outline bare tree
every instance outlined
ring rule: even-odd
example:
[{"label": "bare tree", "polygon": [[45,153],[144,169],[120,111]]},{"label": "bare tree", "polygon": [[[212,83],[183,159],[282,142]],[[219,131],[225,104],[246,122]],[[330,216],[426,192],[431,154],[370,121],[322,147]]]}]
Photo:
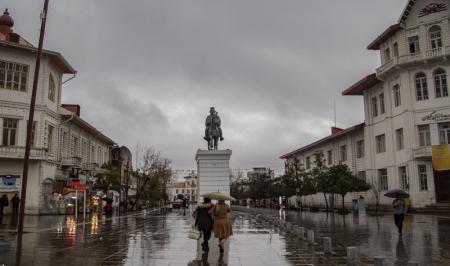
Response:
[{"label": "bare tree", "polygon": [[136,201],[145,200],[154,200],[167,199],[166,191],[167,183],[169,182],[172,175],[171,165],[171,161],[167,159],[162,157],[160,152],[155,150],[152,148],[145,147],[143,150],[142,160],[143,172],[140,177],[141,181],[137,189]]}]

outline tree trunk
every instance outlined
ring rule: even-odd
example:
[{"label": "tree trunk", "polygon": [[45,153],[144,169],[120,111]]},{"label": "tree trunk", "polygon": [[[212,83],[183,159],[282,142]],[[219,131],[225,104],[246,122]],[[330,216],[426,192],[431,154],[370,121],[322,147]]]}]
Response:
[{"label": "tree trunk", "polygon": [[345,194],[340,195],[342,196],[342,211],[345,212]]},{"label": "tree trunk", "polygon": [[325,192],[323,192],[324,197],[326,205],[326,212],[330,211],[329,210],[327,197]]}]

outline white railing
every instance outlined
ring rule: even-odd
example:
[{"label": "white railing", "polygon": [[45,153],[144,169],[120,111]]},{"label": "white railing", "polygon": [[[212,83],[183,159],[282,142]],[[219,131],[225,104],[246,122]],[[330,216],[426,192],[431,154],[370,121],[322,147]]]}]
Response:
[{"label": "white railing", "polygon": [[82,162],[82,158],[78,157],[63,157],[62,160],[62,165],[67,166],[77,166],[81,167]]},{"label": "white railing", "polygon": [[[2,158],[23,159],[25,155],[25,147],[15,146],[0,146],[0,158]],[[44,148],[32,148],[30,151],[30,159],[37,160],[43,160],[47,159],[48,154],[46,149]]]},{"label": "white railing", "polygon": [[422,60],[427,60],[443,56],[450,56],[450,46],[432,49],[411,54],[403,55],[397,58],[394,58],[387,62],[376,70],[378,77],[391,69],[397,65],[400,65],[412,63]]},{"label": "white railing", "polygon": [[430,146],[423,146],[425,147],[421,147],[417,149],[415,149],[413,150],[413,154],[414,158],[422,158],[431,157],[432,155],[432,147]]}]

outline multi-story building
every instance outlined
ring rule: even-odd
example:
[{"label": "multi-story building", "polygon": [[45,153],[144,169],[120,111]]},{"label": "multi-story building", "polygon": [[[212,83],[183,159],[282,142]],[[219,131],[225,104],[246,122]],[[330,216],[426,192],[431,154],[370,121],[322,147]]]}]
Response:
[{"label": "multi-story building", "polygon": [[255,168],[254,168],[250,171],[247,172],[247,179],[251,182],[256,179],[263,177],[263,176],[269,178],[273,179],[274,177],[274,171],[268,168],[264,167],[257,167]]},{"label": "multi-story building", "polygon": [[184,176],[185,182],[185,196],[192,202],[196,202],[197,200],[197,193],[198,177],[196,173],[195,172],[191,172],[191,174],[185,177]]},{"label": "multi-story building", "polygon": [[[26,213],[33,214],[64,212],[64,205],[60,204],[65,187],[74,179],[79,180],[80,174],[84,177],[90,177],[99,165],[109,160],[110,148],[113,142],[88,123],[80,118],[79,109],[75,111],[73,105],[61,106],[62,82],[64,74],[75,74],[76,72],[60,53],[44,49],[41,63],[32,133],[32,145],[27,186]],[[12,31],[14,22],[7,10],[0,18],[0,165],[0,176],[3,180],[0,184],[0,192],[7,193],[10,198],[14,193],[20,193],[23,162],[26,140],[27,121],[30,108],[32,86],[37,48],[28,42],[18,34]]]},{"label": "multi-story building", "polygon": [[[295,167],[310,171],[316,166],[317,155],[320,155],[320,159],[327,167],[340,164],[346,164],[353,173],[364,180],[365,176],[364,160],[365,156],[364,131],[364,124],[359,124],[352,127],[345,129],[336,128],[336,127],[331,128],[331,135],[282,156],[281,157],[285,162],[286,168]],[[303,198],[304,204],[315,205],[325,205],[325,200],[322,194],[318,194]],[[337,195],[328,195],[329,201],[332,205],[337,199]],[[350,194],[346,196],[345,201],[348,203],[356,195]],[[302,199],[291,198],[291,204],[295,204]]]},{"label": "multi-story building", "polygon": [[[382,65],[372,74],[359,81],[344,91],[342,95],[356,95],[363,96],[365,118],[363,138],[361,129],[350,149],[357,154],[359,150],[364,150],[364,157],[356,161],[356,167],[349,167],[360,176],[366,175],[366,182],[371,183],[380,196],[380,204],[390,204],[392,200],[383,196],[384,192],[397,188],[408,191],[411,196],[412,206],[418,208],[437,203],[450,202],[450,169],[433,166],[432,146],[445,145],[450,144],[450,103],[448,82],[450,47],[450,19],[449,1],[409,0],[398,22],[390,27],[373,41],[367,49],[380,51]],[[282,157],[288,161],[295,158],[294,154]],[[309,164],[306,155],[303,161],[306,169]],[[358,137],[363,143],[364,149],[358,142]],[[316,144],[311,144],[314,150],[318,148]],[[372,203],[376,199],[368,197]],[[447,166],[450,163],[447,156]],[[299,150],[304,153],[304,149]]]},{"label": "multi-story building", "polygon": [[178,195],[186,195],[186,182],[184,181],[174,181],[168,184],[167,185],[167,190],[168,198],[170,201],[174,201],[177,200]]},{"label": "multi-story building", "polygon": [[[413,206],[420,207],[439,202],[450,202],[450,172],[434,170],[432,162],[432,145],[450,144],[450,100],[448,90],[448,74],[450,70],[450,36],[449,1],[410,0],[402,13],[398,22],[390,27],[369,45],[368,49],[380,51],[382,66],[378,68],[374,74],[370,75],[343,92],[344,95],[363,95],[365,118],[365,146],[366,150],[365,165],[368,179],[382,192],[391,189],[400,188],[410,192]],[[381,196],[382,203],[389,203],[390,199]]]},{"label": "multi-story building", "polygon": [[132,158],[132,154],[130,150],[125,146],[117,147],[112,149],[112,165],[119,171],[118,181],[124,190],[120,192],[121,201],[127,200],[129,189],[133,184],[133,179]]}]

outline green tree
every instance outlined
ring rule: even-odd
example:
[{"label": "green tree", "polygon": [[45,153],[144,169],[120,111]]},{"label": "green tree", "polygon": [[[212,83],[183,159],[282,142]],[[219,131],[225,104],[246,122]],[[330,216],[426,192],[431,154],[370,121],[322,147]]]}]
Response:
[{"label": "green tree", "polygon": [[100,170],[95,176],[95,180],[93,185],[93,189],[100,190],[105,194],[110,190],[120,191],[121,187],[119,182],[118,179],[120,175],[120,174],[117,169],[115,169],[110,162],[103,164]]},{"label": "green tree", "polygon": [[347,193],[356,192],[361,192],[366,191],[370,189],[370,185],[366,183],[366,181],[354,176],[350,170],[347,165],[341,164],[340,165],[336,165],[329,168],[329,174],[335,178],[336,182],[332,190],[335,193],[341,195],[342,199],[342,211],[345,211],[345,204],[344,200]]},{"label": "green tree", "polygon": [[315,154],[315,166],[312,171],[312,175],[315,180],[316,180],[317,188],[317,192],[319,192],[323,193],[326,205],[326,211],[328,212],[329,208],[328,197],[327,199],[327,194],[332,193],[332,188],[335,186],[336,180],[333,175],[330,175],[329,169],[325,166],[325,162],[323,153],[321,152]]}]

